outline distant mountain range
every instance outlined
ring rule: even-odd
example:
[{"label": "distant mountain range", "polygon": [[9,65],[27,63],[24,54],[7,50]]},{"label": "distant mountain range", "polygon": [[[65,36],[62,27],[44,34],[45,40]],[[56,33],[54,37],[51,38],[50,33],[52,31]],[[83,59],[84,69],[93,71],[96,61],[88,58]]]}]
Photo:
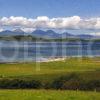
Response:
[{"label": "distant mountain range", "polygon": [[0,32],[0,36],[10,36],[23,35],[28,36],[26,35],[31,35],[35,37],[40,38],[53,39],[66,38],[76,38],[87,39],[96,38],[100,38],[100,37],[91,35],[84,34],[76,35],[66,32],[62,33],[56,33],[55,31],[51,30],[44,31],[42,30],[36,30],[30,33],[27,32],[27,33],[20,29],[18,29],[11,31],[7,30]]}]

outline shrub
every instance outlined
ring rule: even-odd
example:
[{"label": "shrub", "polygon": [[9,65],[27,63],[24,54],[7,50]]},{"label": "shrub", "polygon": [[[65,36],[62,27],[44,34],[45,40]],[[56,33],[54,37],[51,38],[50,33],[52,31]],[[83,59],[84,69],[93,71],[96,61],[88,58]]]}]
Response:
[{"label": "shrub", "polygon": [[15,89],[24,88],[22,89],[27,88],[35,88],[33,89],[41,88],[42,85],[41,82],[33,80],[28,80],[14,79],[4,79],[0,80],[0,88],[11,89]]}]

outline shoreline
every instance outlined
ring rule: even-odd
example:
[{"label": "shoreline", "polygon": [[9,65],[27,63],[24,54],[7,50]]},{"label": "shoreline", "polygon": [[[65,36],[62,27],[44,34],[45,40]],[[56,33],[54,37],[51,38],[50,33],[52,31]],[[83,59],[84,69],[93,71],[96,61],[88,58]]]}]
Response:
[{"label": "shoreline", "polygon": [[67,59],[68,58],[70,57],[50,57],[48,58],[41,58],[36,60],[32,60],[28,61],[30,60],[20,61],[13,61],[9,62],[11,61],[5,62],[0,62],[0,64],[11,64],[24,63],[31,63],[32,62],[37,63],[41,62],[39,63],[46,62],[50,62],[59,61],[63,61]]},{"label": "shoreline", "polygon": [[45,58],[47,57],[37,59],[35,60],[30,60],[16,61],[11,61],[5,62],[7,61],[3,62],[0,62],[0,64],[12,64],[25,63],[33,63],[31,62],[38,63],[47,62],[51,62],[64,61],[68,59],[75,58],[100,58],[100,56],[82,56],[84,57],[80,56],[67,56],[65,57],[51,57]]}]

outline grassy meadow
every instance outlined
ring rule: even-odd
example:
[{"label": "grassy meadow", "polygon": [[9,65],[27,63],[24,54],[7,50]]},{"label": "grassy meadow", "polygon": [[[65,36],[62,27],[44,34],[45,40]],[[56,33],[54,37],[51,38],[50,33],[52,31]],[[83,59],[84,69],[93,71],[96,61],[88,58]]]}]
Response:
[{"label": "grassy meadow", "polygon": [[88,92],[72,91],[63,91],[47,90],[0,90],[0,100],[100,100],[100,94],[98,93],[92,92]]},{"label": "grassy meadow", "polygon": [[0,76],[3,77],[8,77],[13,76],[11,77],[22,76],[31,76],[38,75],[36,76],[41,75],[47,75],[60,74],[58,73],[62,74],[72,72],[85,72],[100,71],[100,58],[81,58],[83,59],[79,58],[68,58],[64,61],[60,61],[48,62],[40,62],[34,63],[36,62],[22,63],[14,63],[4,64],[0,64]]},{"label": "grassy meadow", "polygon": [[[16,63],[0,64],[0,80],[5,79],[9,79],[9,80],[13,79],[30,80],[38,80],[42,82],[51,82],[58,78],[62,76],[67,76],[73,73],[78,75],[77,76],[81,79],[83,79],[83,83],[85,81],[92,81],[97,80],[95,81],[100,81],[100,58],[94,57],[96,58],[68,58],[64,61],[48,62],[42,62],[34,63],[36,62],[20,63]],[[39,89],[35,90],[31,89],[32,90],[26,89],[12,89],[14,90],[6,89],[1,89],[0,92],[0,100],[14,100],[12,99],[19,100],[40,100],[77,100],[100,100],[100,93],[93,90],[90,92],[84,91],[86,92],[82,92],[78,90],[73,91],[65,90],[51,90],[53,89],[41,90],[43,89],[37,90]],[[90,85],[93,86],[94,86],[94,84]],[[76,81],[75,80],[71,79],[74,81]],[[66,84],[70,85],[67,83],[66,83]],[[75,77],[73,78],[75,79]]]}]

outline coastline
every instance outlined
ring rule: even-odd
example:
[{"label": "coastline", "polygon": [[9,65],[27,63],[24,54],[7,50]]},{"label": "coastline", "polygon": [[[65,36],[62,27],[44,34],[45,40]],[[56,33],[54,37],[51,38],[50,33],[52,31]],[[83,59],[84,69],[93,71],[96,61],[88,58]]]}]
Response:
[{"label": "coastline", "polygon": [[20,60],[16,61],[8,61],[0,62],[0,64],[12,64],[25,63],[32,63],[32,62],[36,63],[40,63],[45,62],[43,63],[49,62],[53,62],[62,61],[66,61],[67,59],[76,58],[82,59],[83,58],[100,58],[100,56],[67,56],[63,57],[50,57],[46,58],[48,57],[44,57],[36,58],[34,61],[33,59],[27,60],[22,60],[18,61]]}]

